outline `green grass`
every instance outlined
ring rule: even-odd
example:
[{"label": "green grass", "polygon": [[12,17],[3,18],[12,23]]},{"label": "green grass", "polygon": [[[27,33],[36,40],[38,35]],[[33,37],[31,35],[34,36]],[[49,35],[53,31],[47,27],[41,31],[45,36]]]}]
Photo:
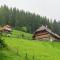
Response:
[{"label": "green grass", "polygon": [[[0,49],[0,60],[60,60],[60,42],[55,42],[41,41],[31,40],[19,38],[5,37],[3,37],[4,40],[8,47],[3,49]],[[31,37],[31,34],[26,33],[28,34],[25,33],[27,35],[30,37]],[[15,31],[12,33],[17,35],[17,32],[16,34],[17,31]],[[20,33],[24,33],[23,32],[20,31]]]},{"label": "green grass", "polygon": [[[14,30],[12,32],[12,37],[17,37],[27,39],[32,39],[32,34],[30,34],[25,32]],[[24,37],[21,36],[24,35]]]}]

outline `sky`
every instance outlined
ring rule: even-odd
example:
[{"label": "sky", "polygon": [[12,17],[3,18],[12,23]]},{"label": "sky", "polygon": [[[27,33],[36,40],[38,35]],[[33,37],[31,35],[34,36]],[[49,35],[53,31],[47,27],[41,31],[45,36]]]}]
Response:
[{"label": "sky", "polygon": [[32,13],[38,14],[42,16],[48,16],[46,17],[53,20],[56,19],[58,21],[60,21],[60,0],[0,0],[0,6],[5,4],[6,5],[10,8],[10,7],[14,8],[15,7],[21,10],[28,11]]}]

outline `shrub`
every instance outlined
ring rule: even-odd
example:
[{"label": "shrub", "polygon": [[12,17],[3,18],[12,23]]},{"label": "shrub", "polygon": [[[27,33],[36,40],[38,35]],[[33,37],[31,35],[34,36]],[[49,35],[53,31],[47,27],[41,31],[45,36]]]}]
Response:
[{"label": "shrub", "polygon": [[25,27],[21,27],[20,30],[26,32],[27,32],[27,28]]},{"label": "shrub", "polygon": [[0,48],[2,48],[6,47],[6,46],[5,42],[1,39],[0,40]]}]

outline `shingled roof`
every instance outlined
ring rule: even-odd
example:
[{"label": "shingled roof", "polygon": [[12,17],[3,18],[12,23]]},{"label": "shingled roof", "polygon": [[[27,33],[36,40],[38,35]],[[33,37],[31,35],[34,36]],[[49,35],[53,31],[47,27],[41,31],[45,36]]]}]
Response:
[{"label": "shingled roof", "polygon": [[7,25],[3,27],[3,29],[8,30],[12,31],[11,30],[11,26]]},{"label": "shingled roof", "polygon": [[47,25],[46,27],[42,25],[42,26],[37,29],[34,33],[35,34],[37,32],[44,31],[44,30],[51,34],[57,38],[59,38],[60,40],[60,36],[58,34],[54,33],[48,28],[47,29]]},{"label": "shingled roof", "polygon": [[6,25],[2,27],[0,27],[0,31],[6,30],[11,31],[12,30],[11,27],[12,26]]}]

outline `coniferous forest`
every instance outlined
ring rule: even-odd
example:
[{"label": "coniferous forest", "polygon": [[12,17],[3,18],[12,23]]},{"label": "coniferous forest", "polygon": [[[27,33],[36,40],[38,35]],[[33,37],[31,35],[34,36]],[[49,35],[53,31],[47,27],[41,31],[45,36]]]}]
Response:
[{"label": "coniferous forest", "polygon": [[[23,11],[25,10],[20,10],[16,8],[8,8],[8,6],[4,5],[5,6],[1,6],[0,9],[0,26],[2,26],[8,24],[12,26],[14,28],[18,30],[22,30],[24,31],[25,30],[26,32],[33,33],[36,29],[42,25],[45,25],[46,26],[47,24],[48,28],[49,28],[54,32],[60,35],[60,21],[57,22],[56,20],[53,21],[48,18],[45,16],[41,16],[37,14],[28,12]],[[23,28],[24,28],[24,29],[23,29]]]}]

